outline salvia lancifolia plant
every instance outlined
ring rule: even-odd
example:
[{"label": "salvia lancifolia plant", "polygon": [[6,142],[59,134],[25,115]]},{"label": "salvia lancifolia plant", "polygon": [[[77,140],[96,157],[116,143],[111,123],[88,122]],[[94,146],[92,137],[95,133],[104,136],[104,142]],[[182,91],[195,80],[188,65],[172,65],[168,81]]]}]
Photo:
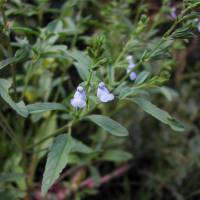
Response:
[{"label": "salvia lancifolia plant", "polygon": [[[1,0],[0,37],[1,41],[0,48],[0,87],[1,105],[0,119],[2,147],[3,155],[7,152],[9,157],[5,156],[6,160],[1,160],[1,169],[7,174],[1,176],[15,185],[2,184],[2,189],[5,193],[18,198],[42,198],[54,184],[60,183],[63,179],[63,171],[69,163],[77,173],[61,188],[69,188],[62,193],[66,198],[84,187],[92,190],[94,185],[98,186],[102,180],[95,164],[103,160],[107,160],[117,163],[127,163],[133,156],[125,149],[121,149],[121,144],[127,141],[130,130],[125,115],[131,118],[140,112],[136,107],[144,111],[163,123],[166,129],[171,129],[177,132],[184,131],[185,127],[179,120],[157,106],[151,101],[157,93],[163,93],[169,98],[170,90],[164,87],[173,75],[176,62],[173,58],[174,48],[176,44],[188,45],[193,37],[197,37],[200,26],[199,12],[200,0],[185,0],[176,2],[168,0],[159,1],[159,9],[151,11],[152,1],[112,0],[108,1],[88,0],[49,1],[45,0],[26,1],[20,0]],[[91,171],[94,181],[85,179],[87,170]]]}]

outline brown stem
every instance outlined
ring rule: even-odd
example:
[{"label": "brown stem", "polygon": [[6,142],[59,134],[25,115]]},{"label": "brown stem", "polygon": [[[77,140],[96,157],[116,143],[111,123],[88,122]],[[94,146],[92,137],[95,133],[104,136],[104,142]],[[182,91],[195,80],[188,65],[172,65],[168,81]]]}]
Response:
[{"label": "brown stem", "polygon": [[[73,193],[77,191],[85,188],[89,188],[92,189],[97,187],[100,185],[105,184],[109,182],[115,178],[117,178],[121,176],[128,171],[131,167],[131,165],[127,163],[123,165],[122,165],[112,172],[106,175],[101,177],[100,180],[100,184],[98,185],[97,186],[93,178],[91,177],[83,181],[77,186],[76,190],[66,187],[64,188],[58,188],[60,189],[56,191],[56,198],[60,200],[64,200],[71,196]],[[36,200],[41,200],[42,198],[41,192],[39,188],[36,192],[35,190],[34,196]],[[51,199],[51,195],[49,193],[46,195],[46,199],[49,200]],[[60,197],[60,194],[62,194],[62,197]]]}]

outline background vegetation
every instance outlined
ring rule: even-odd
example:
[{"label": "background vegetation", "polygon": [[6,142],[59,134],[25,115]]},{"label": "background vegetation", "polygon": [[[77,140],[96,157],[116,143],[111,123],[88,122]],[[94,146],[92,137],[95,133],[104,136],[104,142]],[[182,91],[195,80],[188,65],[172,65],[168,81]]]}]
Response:
[{"label": "background vegetation", "polygon": [[[0,24],[0,128],[0,199],[4,200],[21,199],[54,199],[61,200],[65,199],[126,200],[195,200],[200,199],[200,189],[199,185],[200,173],[200,117],[199,113],[200,79],[200,42],[199,38],[200,26],[199,16],[200,0],[171,1],[167,0],[158,1],[150,0],[45,0],[0,0],[1,13]],[[79,84],[83,87],[87,97],[85,109],[75,109],[70,103]],[[95,96],[100,81],[105,82],[107,88],[115,97],[114,101],[103,103]],[[137,74],[136,80],[131,81],[127,72],[128,63],[126,59],[127,55],[133,55],[136,66],[134,70]]]}]

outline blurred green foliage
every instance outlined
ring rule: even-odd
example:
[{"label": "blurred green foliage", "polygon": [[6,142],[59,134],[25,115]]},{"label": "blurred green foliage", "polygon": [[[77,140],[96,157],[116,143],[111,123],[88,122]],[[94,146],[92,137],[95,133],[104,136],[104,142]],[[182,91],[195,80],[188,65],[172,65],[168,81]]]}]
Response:
[{"label": "blurred green foliage", "polygon": [[[0,199],[4,200],[21,199],[69,199],[142,200],[195,200],[200,198],[199,177],[200,158],[199,113],[200,78],[199,35],[198,31],[200,0],[171,1],[167,0],[158,1],[144,0],[69,0],[65,1],[37,0],[30,1],[20,0],[0,1],[1,14],[0,23],[0,123],[0,159],[1,163],[0,184]],[[87,97],[87,105],[85,109],[74,109],[69,103],[78,85],[84,86]],[[98,100],[95,94],[100,81],[105,81],[109,91],[115,95],[115,101],[104,104]],[[129,80],[129,76],[126,72],[128,64],[125,58],[129,55],[133,55],[135,61],[137,77],[134,81]],[[176,20],[172,16],[172,9],[175,8]],[[41,193],[41,186],[44,193],[48,192],[44,198]]]}]

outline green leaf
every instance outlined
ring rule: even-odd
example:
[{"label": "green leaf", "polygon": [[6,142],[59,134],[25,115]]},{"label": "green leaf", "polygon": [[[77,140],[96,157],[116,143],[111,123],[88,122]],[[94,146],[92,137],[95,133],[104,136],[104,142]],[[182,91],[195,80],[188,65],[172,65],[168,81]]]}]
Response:
[{"label": "green leaf", "polygon": [[88,119],[104,129],[113,135],[118,136],[127,136],[129,134],[126,128],[121,125],[117,122],[113,120],[106,116],[100,115],[90,115],[84,118]]},{"label": "green leaf", "polygon": [[0,193],[0,200],[12,200],[21,199],[25,198],[26,194],[23,192],[21,191],[23,190],[15,189],[12,187],[10,188],[1,188]]},{"label": "green leaf", "polygon": [[76,50],[75,50],[71,52],[68,52],[68,55],[72,57],[76,62],[74,62],[74,64],[79,74],[82,79],[83,80],[87,80],[89,76],[89,67],[91,66],[92,62],[91,58],[87,55],[80,51]]},{"label": "green leaf", "polygon": [[33,114],[38,113],[50,111],[57,110],[62,110],[60,111],[66,110],[66,107],[62,104],[58,103],[42,102],[40,103],[36,103],[27,105],[27,110],[28,108],[29,113]]},{"label": "green leaf", "polygon": [[115,150],[110,150],[106,151],[102,157],[103,160],[118,162],[122,162],[127,161],[131,159],[132,159],[133,156],[128,152],[122,150],[118,150],[114,149]]},{"label": "green leaf", "polygon": [[61,134],[63,135],[60,135],[55,138],[53,143],[48,154],[47,162],[45,167],[45,171],[43,176],[42,185],[42,194],[44,195],[53,184],[59,176],[59,175],[68,162],[69,158],[69,153],[73,152],[90,153],[92,152],[92,149],[76,139],[74,139],[71,135],[65,134]]},{"label": "green leaf", "polygon": [[148,78],[150,73],[147,71],[142,71],[137,77],[135,81],[135,84],[139,85],[140,84],[144,83],[144,81]]},{"label": "green leaf", "polygon": [[0,70],[7,66],[8,65],[12,64],[16,62],[16,58],[14,57],[12,58],[10,58],[0,61]]},{"label": "green leaf", "polygon": [[40,34],[36,31],[32,29],[25,27],[12,27],[11,29],[17,32],[20,32],[30,34],[37,36]]},{"label": "green leaf", "polygon": [[[56,115],[52,115],[54,116],[51,116],[43,122],[39,128],[38,128],[36,136],[34,138],[34,142],[35,144],[47,137],[53,134],[57,128],[57,122]],[[37,151],[38,152],[36,156],[38,159],[39,161],[46,153],[46,151],[41,151],[48,148],[52,144],[53,138],[51,138],[43,142],[39,145],[35,147],[35,151]],[[33,140],[32,137],[31,140]]]},{"label": "green leaf", "polygon": [[91,65],[92,61],[90,57],[83,52],[82,51],[74,50],[72,52],[68,52],[69,55],[75,60],[80,63],[82,63],[86,66],[87,66]]},{"label": "green leaf", "polygon": [[177,120],[169,115],[170,114],[163,110],[162,110],[155,105],[150,102],[150,101],[140,98],[134,98],[133,101],[134,102],[141,108],[146,112],[154,117],[165,124],[169,125],[173,130],[178,131],[184,131],[184,126]]},{"label": "green leaf", "polygon": [[63,27],[63,24],[61,20],[56,20],[58,19],[51,21],[46,27],[46,31],[47,31],[51,33],[60,33],[58,32],[62,31]]},{"label": "green leaf", "polygon": [[97,167],[93,166],[91,166],[89,167],[91,175],[91,176],[93,179],[96,186],[99,186],[101,182],[101,176],[99,172]]},{"label": "green leaf", "polygon": [[16,53],[14,57],[8,58],[4,60],[0,61],[0,70],[9,65],[16,63],[21,60],[25,58],[26,56],[27,58],[28,52],[24,49],[19,49]]},{"label": "green leaf", "polygon": [[68,155],[68,163],[71,164],[80,164],[81,160],[79,156],[76,154],[72,153]]},{"label": "green leaf", "polygon": [[124,99],[130,96],[148,96],[149,94],[147,90],[141,88],[133,87],[125,87],[120,90],[119,91],[119,99]]},{"label": "green leaf", "polygon": [[74,141],[73,141],[71,136],[65,134],[61,134],[63,135],[60,135],[55,138],[53,143],[48,154],[47,162],[45,167],[45,171],[43,176],[42,185],[42,194],[45,195],[48,190],[53,184],[59,176],[59,175],[63,169],[66,165],[68,161],[68,155],[74,145]]},{"label": "green leaf", "polygon": [[8,174],[4,174],[0,175],[0,183],[3,182],[15,182],[19,180],[20,179],[25,179],[26,175],[25,177],[25,174],[17,173],[10,173]]},{"label": "green leaf", "polygon": [[10,106],[12,108],[20,115],[24,117],[27,117],[28,115],[28,111],[23,101],[18,102],[20,103],[15,103],[10,96],[9,97],[8,91],[11,86],[11,83],[8,81],[4,79],[0,79],[0,95]]},{"label": "green leaf", "polygon": [[89,76],[89,72],[88,67],[85,67],[87,66],[82,63],[76,62],[74,62],[74,64],[76,68],[76,69],[78,72],[78,73],[80,76],[82,80],[87,80]]},{"label": "green leaf", "polygon": [[176,91],[168,87],[162,86],[164,87],[160,87],[159,89],[162,94],[166,97],[168,101],[172,101],[173,99],[178,98],[179,95],[178,94]]},{"label": "green leaf", "polygon": [[92,149],[80,141],[78,141],[78,140],[73,138],[74,142],[75,145],[73,146],[72,151],[73,152],[79,152],[87,154],[91,153],[94,151]]},{"label": "green leaf", "polygon": [[193,24],[191,23],[189,23],[184,26],[175,30],[171,36],[171,37],[176,39],[179,38],[185,39],[193,37],[194,35],[192,32],[193,28]]}]

